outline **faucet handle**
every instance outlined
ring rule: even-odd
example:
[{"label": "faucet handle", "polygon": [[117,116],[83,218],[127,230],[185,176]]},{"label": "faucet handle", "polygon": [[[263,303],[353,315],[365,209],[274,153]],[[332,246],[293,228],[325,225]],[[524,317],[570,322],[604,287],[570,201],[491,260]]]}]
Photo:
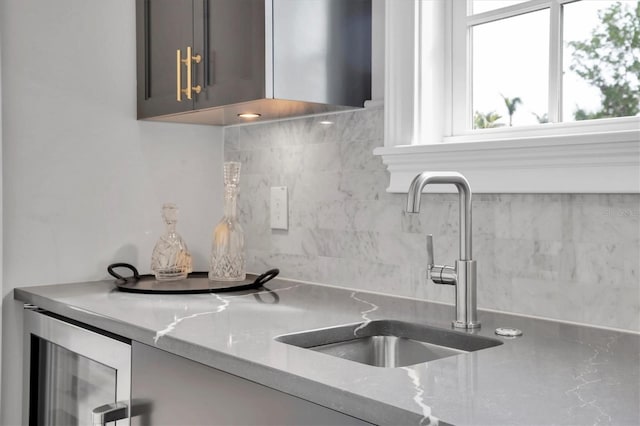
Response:
[{"label": "faucet handle", "polygon": [[427,258],[427,278],[428,280],[432,279],[432,270],[435,265],[434,257],[433,238],[432,234],[427,234],[426,238]]},{"label": "faucet handle", "polygon": [[428,269],[429,269],[434,266],[435,262],[434,259],[433,238],[432,234],[427,234],[426,238],[427,258],[427,264]]},{"label": "faucet handle", "polygon": [[455,285],[457,278],[457,272],[454,267],[443,265],[435,265],[434,257],[433,240],[432,234],[427,234],[426,238],[427,254],[427,279],[432,281],[437,284],[442,284]]}]

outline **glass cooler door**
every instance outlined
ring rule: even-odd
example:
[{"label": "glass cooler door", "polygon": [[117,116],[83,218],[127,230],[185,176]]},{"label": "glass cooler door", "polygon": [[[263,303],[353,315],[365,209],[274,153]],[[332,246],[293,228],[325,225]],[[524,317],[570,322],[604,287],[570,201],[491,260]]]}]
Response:
[{"label": "glass cooler door", "polygon": [[43,426],[56,425],[74,426],[87,425],[129,425],[128,410],[130,403],[130,362],[131,346],[122,339],[118,340],[63,321],[44,313],[25,309],[25,360],[31,360],[25,363],[25,391],[24,424]]}]

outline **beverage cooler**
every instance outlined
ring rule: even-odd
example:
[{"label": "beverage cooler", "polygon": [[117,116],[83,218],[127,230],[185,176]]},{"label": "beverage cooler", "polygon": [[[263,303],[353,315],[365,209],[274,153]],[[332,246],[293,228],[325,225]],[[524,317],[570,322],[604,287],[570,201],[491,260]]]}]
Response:
[{"label": "beverage cooler", "polygon": [[42,426],[57,425],[107,425],[128,426],[131,388],[131,342],[126,339],[93,330],[28,305],[24,309],[24,350],[24,389],[23,424]]}]

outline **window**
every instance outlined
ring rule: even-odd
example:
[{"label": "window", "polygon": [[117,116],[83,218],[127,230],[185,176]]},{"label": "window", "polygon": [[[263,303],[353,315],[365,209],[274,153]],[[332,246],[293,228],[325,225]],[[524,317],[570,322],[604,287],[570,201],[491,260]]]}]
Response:
[{"label": "window", "polygon": [[[640,133],[639,94],[640,56],[639,1],[557,0],[411,0],[395,1],[387,0],[385,6],[385,146],[376,150],[390,172],[389,192],[406,192],[412,178],[423,170],[458,170],[467,176],[475,192],[640,192]],[[615,42],[607,41],[606,32],[614,32]]]},{"label": "window", "polygon": [[468,81],[469,85],[459,98],[454,100],[453,134],[459,134],[469,129],[478,129],[525,126],[591,119],[635,116],[639,113],[640,93],[638,74],[640,70],[640,4],[637,0],[607,1],[590,0],[504,1],[473,0],[453,2],[452,18],[454,35],[452,47],[455,63],[460,65],[454,69],[454,81]]}]

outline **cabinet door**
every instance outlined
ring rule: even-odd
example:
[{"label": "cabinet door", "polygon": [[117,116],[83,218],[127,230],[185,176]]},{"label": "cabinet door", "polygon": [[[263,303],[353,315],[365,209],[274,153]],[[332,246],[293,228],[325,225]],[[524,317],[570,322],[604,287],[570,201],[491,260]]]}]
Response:
[{"label": "cabinet door", "polygon": [[197,52],[203,52],[203,62],[196,67],[196,82],[202,86],[203,90],[196,98],[196,109],[220,106],[259,99],[265,97],[265,0],[194,0],[194,41]]},{"label": "cabinet door", "polygon": [[347,425],[371,425],[363,421],[299,398],[149,346],[132,341],[132,400],[134,405],[131,418],[131,426],[158,425],[264,426]]},{"label": "cabinet door", "polygon": [[[181,50],[181,59],[185,59],[187,47],[194,47],[193,22],[193,0],[136,0],[137,62],[137,83],[138,119],[192,110],[194,105],[194,99],[188,100],[183,94],[181,102],[177,100],[180,89],[186,88],[187,76],[187,67],[183,64],[178,64],[177,49]],[[178,65],[182,79],[178,80]]]}]

